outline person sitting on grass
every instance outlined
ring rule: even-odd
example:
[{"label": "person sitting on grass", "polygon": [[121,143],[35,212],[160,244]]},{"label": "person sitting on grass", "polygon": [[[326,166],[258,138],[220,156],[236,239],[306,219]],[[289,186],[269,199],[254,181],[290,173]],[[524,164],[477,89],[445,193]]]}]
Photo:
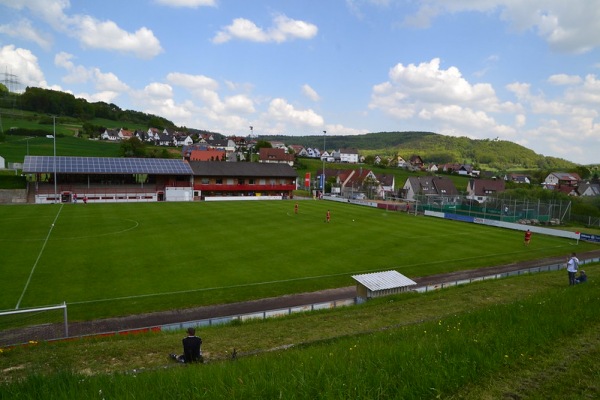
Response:
[{"label": "person sitting on grass", "polygon": [[575,280],[576,283],[583,283],[587,281],[587,276],[584,270],[581,270],[578,277]]},{"label": "person sitting on grass", "polygon": [[172,359],[182,363],[189,363],[198,362],[203,363],[203,358],[201,350],[202,340],[201,338],[195,335],[195,328],[189,327],[187,330],[187,336],[182,340],[183,348],[183,354],[179,355],[173,354],[169,354]]}]

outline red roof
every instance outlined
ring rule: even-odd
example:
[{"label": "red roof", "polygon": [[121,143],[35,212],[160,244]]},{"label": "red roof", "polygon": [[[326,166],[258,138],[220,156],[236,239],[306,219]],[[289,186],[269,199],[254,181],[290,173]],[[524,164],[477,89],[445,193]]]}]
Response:
[{"label": "red roof", "polygon": [[208,149],[210,150],[193,150],[190,155],[190,161],[221,161],[225,156],[227,152],[221,150]]}]

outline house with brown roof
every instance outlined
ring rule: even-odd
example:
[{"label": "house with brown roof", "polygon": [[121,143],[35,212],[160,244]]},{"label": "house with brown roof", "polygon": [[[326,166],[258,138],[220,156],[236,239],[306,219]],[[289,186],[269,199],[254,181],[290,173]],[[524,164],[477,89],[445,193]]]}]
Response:
[{"label": "house with brown roof", "polygon": [[133,137],[134,136],[134,132],[121,128],[119,131],[118,135],[121,141],[122,140],[127,140]]},{"label": "house with brown roof", "polygon": [[377,197],[384,199],[391,197],[395,197],[395,176],[392,174],[376,174],[376,178],[379,183],[379,185],[377,193]]},{"label": "house with brown roof", "polygon": [[417,155],[412,155],[409,160],[410,165],[418,169],[420,169],[422,168],[424,163],[421,157]]},{"label": "house with brown roof", "polygon": [[260,148],[259,153],[259,162],[264,163],[284,163],[293,166],[295,161],[295,155],[286,153],[284,149],[278,148]]},{"label": "house with brown roof", "polygon": [[291,146],[287,146],[298,156],[307,156],[307,153],[305,148],[301,145],[289,145]]},{"label": "house with brown roof", "polygon": [[338,170],[336,180],[341,189],[342,196],[350,198],[354,197],[358,194],[368,194],[372,197],[377,196],[380,191],[379,186],[379,182],[375,174],[371,170],[360,168],[358,169]]},{"label": "house with brown roof", "polygon": [[555,189],[563,187],[576,188],[581,180],[580,176],[576,173],[556,172],[552,172],[546,177],[542,186],[547,189]]},{"label": "house with brown roof", "polygon": [[484,203],[487,199],[505,191],[505,181],[501,179],[470,179],[467,188],[467,198],[469,199],[478,201],[480,203]]}]

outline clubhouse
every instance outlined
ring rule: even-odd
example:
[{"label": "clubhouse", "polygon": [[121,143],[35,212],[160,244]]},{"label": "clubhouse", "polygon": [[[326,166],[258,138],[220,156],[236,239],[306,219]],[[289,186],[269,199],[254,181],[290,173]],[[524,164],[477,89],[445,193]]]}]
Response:
[{"label": "clubhouse", "polygon": [[90,203],[111,202],[197,201],[224,200],[251,200],[291,198],[296,187],[297,172],[287,164],[211,161],[189,161],[178,159],[75,157],[26,156],[23,166],[23,172],[28,178],[28,199],[38,204],[62,202],[67,203],[85,200]]}]

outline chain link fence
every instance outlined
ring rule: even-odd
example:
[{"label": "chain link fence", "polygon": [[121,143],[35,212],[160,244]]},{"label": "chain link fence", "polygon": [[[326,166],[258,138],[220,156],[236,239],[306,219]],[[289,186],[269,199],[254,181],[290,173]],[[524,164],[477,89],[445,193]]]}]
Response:
[{"label": "chain link fence", "polygon": [[488,197],[483,204],[463,196],[423,195],[417,195],[415,205],[419,213],[426,210],[451,213],[468,216],[510,222],[530,224],[536,224],[557,225],[571,220],[571,201],[552,200],[548,202],[539,200],[523,199],[508,197]]}]

